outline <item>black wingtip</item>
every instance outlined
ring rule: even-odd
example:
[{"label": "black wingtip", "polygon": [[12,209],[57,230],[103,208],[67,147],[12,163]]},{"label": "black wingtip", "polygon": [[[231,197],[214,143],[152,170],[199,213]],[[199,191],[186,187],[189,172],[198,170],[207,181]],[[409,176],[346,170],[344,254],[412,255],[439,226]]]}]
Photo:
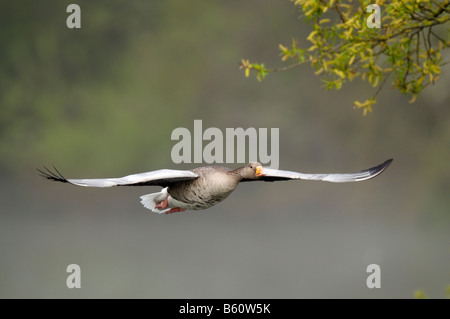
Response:
[{"label": "black wingtip", "polygon": [[69,183],[69,181],[57,170],[55,166],[52,165],[55,172],[54,172],[50,170],[46,167],[43,168],[44,170],[37,169],[39,175],[44,178],[55,181],[57,181],[65,183]]},{"label": "black wingtip", "polygon": [[368,170],[371,174],[373,178],[374,177],[380,174],[386,170],[388,166],[392,163],[393,159],[392,158],[387,160],[386,161],[379,165]]},{"label": "black wingtip", "polygon": [[393,162],[393,158],[386,160],[382,165],[384,168],[385,169]]}]

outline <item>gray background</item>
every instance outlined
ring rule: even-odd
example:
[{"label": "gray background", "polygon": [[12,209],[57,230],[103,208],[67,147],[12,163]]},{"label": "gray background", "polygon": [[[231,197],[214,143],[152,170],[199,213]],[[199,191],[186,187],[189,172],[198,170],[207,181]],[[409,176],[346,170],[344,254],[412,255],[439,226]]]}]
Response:
[{"label": "gray background", "polygon": [[[304,47],[311,27],[297,19],[299,14],[289,1],[130,1],[78,1],[82,11],[82,30],[68,30],[65,25],[67,1],[5,1],[0,3],[0,64],[0,200],[0,298],[300,298],[411,298],[416,289],[423,289],[431,297],[442,298],[450,281],[449,148],[450,136],[448,71],[445,67],[437,84],[426,89],[414,104],[387,85],[372,113],[366,116],[352,108],[353,101],[370,97],[375,89],[357,80],[337,92],[326,92],[309,64],[283,73],[270,74],[262,84],[237,69],[241,58],[282,67],[277,44],[288,45],[295,36]],[[224,131],[228,127],[280,128],[280,168],[305,172],[336,172],[359,171],[394,157],[394,162],[385,173],[371,181],[343,185],[315,182],[245,183],[223,203],[205,211],[160,216],[144,209],[138,201],[141,195],[159,190],[155,187],[139,188],[87,189],[49,182],[39,177],[34,169],[54,164],[69,178],[112,177],[162,168],[189,169],[196,165],[174,165],[170,157],[172,131],[179,126],[192,130],[194,118],[203,120],[203,128],[217,127]],[[81,289],[66,288],[66,266],[75,263],[81,266]],[[381,289],[366,288],[366,267],[373,263],[381,266]]]}]

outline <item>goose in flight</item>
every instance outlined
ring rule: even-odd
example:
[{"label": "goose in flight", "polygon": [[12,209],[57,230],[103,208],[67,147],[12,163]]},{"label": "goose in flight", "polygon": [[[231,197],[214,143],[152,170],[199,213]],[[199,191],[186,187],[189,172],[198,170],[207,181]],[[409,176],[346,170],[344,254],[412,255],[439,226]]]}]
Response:
[{"label": "goose in flight", "polygon": [[243,167],[233,170],[225,167],[215,166],[200,167],[192,170],[177,170],[165,169],[130,175],[119,178],[91,179],[67,179],[54,167],[54,172],[46,168],[38,171],[41,176],[50,180],[73,184],[78,186],[93,187],[134,186],[159,186],[164,188],[159,192],[141,196],[141,202],[144,207],[160,214],[166,214],[191,210],[199,210],[206,209],[215,205],[227,198],[236,188],[240,182],[261,181],[268,182],[294,180],[312,180],[338,183],[362,181],[370,179],[382,173],[391,163],[392,158],[379,165],[356,173],[334,174],[310,174],[265,168],[259,163],[250,163]]}]

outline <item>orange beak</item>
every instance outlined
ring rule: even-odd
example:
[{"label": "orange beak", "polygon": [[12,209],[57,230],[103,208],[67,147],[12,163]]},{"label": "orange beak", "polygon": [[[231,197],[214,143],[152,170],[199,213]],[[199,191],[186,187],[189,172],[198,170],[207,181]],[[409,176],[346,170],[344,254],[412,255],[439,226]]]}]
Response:
[{"label": "orange beak", "polygon": [[263,170],[262,166],[257,166],[256,169],[256,176],[259,177],[266,175],[266,174]]}]

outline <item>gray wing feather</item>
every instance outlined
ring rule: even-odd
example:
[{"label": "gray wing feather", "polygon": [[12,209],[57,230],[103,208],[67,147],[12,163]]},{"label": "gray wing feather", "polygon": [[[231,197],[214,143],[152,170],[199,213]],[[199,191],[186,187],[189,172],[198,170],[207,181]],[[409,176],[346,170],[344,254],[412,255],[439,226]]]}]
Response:
[{"label": "gray wing feather", "polygon": [[336,183],[353,182],[367,180],[373,178],[382,173],[390,164],[394,160],[390,159],[379,165],[362,171],[357,173],[331,174],[308,174],[289,171],[277,170],[272,169],[264,168],[265,175],[260,180],[266,181],[289,180],[312,180],[332,182]]},{"label": "gray wing feather", "polygon": [[55,167],[56,174],[45,167],[45,171],[38,170],[41,176],[51,180],[69,183],[80,186],[89,187],[101,187],[124,186],[144,186],[148,185],[163,186],[179,181],[196,179],[199,176],[191,171],[163,169],[154,171],[130,175],[124,177],[118,178],[90,179],[67,179],[60,174],[58,170]]}]

